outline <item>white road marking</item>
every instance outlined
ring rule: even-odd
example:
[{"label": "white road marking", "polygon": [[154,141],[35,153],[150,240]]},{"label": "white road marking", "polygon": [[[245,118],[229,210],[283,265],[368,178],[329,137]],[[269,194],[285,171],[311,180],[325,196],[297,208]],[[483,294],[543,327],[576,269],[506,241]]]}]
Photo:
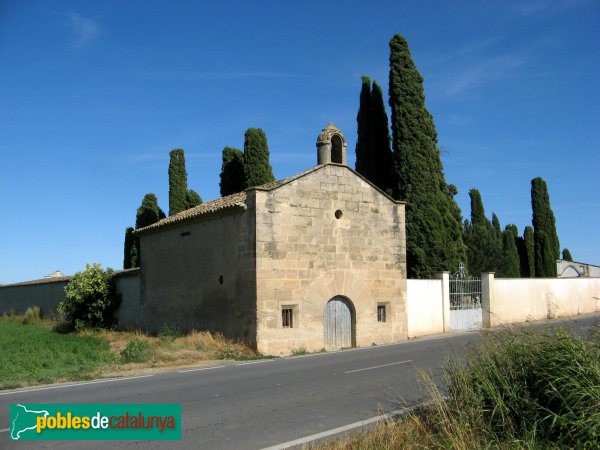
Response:
[{"label": "white road marking", "polygon": [[412,360],[407,360],[403,361],[397,362],[370,367],[344,372],[346,374],[348,374],[363,371],[375,369],[389,366],[401,364],[412,362]]},{"label": "white road marking", "polygon": [[414,411],[426,404],[421,404],[393,411],[392,412],[361,421],[356,422],[329,430],[294,440],[278,444],[267,448],[263,448],[262,450],[281,450],[303,445],[315,441],[358,428],[365,427],[374,423],[394,417],[401,416]]},{"label": "white road marking", "polygon": [[11,430],[8,428],[6,429],[0,429],[0,433],[7,432]]},{"label": "white road marking", "polygon": [[66,388],[73,387],[84,386],[92,384],[105,383],[119,381],[125,381],[135,379],[150,377],[154,376],[154,374],[150,374],[146,375],[136,376],[131,377],[115,378],[110,379],[98,380],[86,382],[57,385],[45,387],[29,389],[21,389],[8,392],[0,392],[0,396],[11,395],[15,395],[24,393],[41,391],[45,390]]},{"label": "white road marking", "polygon": [[184,373],[188,372],[199,371],[215,369],[226,367],[225,365],[223,365],[219,366],[205,367],[190,369],[183,370],[177,371],[180,373]]}]

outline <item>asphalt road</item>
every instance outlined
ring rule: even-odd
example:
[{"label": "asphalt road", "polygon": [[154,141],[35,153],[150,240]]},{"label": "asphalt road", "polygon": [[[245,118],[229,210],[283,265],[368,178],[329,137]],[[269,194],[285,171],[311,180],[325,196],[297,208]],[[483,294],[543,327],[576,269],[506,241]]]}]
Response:
[{"label": "asphalt road", "polygon": [[[76,449],[121,448],[258,449],[279,444],[373,417],[421,400],[416,373],[420,369],[439,377],[444,357],[450,353],[460,355],[470,345],[481,338],[479,331],[412,340],[397,344],[336,352],[227,365],[206,369],[165,372],[139,377],[40,387],[32,389],[0,392],[0,448],[29,448]],[[36,404],[69,403],[176,403],[182,405],[182,441],[11,441],[8,433],[10,403]],[[570,320],[554,320],[545,325],[573,327],[583,334],[600,323],[600,315],[589,315]]]}]

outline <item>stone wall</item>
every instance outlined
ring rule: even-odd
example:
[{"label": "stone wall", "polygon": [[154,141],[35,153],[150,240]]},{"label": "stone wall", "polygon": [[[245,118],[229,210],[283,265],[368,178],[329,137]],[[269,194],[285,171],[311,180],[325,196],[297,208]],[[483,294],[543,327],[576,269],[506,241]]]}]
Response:
[{"label": "stone wall", "polygon": [[[228,337],[254,345],[256,340],[256,313],[254,243],[254,217],[239,206],[196,218],[192,223],[179,223],[140,235],[141,251],[141,327],[149,331],[158,331],[165,323],[184,330],[207,330],[221,333]],[[248,202],[252,203],[253,199],[249,197]]]},{"label": "stone wall", "polygon": [[[354,343],[358,346],[395,342],[407,338],[406,297],[406,280],[404,204],[393,201],[378,191],[347,167],[339,165],[325,165],[272,191],[256,191],[256,259],[258,350],[272,354],[287,353],[296,347],[314,351],[324,347],[323,315],[325,306],[334,296],[345,296],[355,308],[355,330]],[[283,328],[282,311],[285,307],[293,310],[294,324],[292,328]],[[377,322],[377,305],[385,305],[387,322]]]}]

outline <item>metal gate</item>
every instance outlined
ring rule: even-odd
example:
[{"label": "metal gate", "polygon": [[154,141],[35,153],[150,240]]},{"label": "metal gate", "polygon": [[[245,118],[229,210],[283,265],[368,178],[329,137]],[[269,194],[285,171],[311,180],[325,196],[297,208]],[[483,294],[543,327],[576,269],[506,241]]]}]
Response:
[{"label": "metal gate", "polygon": [[332,350],[352,347],[352,308],[346,299],[340,296],[336,296],[326,304],[324,312],[324,341],[326,350]]},{"label": "metal gate", "polygon": [[467,276],[464,269],[464,264],[460,263],[458,273],[454,275],[450,276],[450,325],[452,330],[466,330],[470,329],[481,328],[483,320],[481,300],[482,296],[481,279],[479,278]]}]

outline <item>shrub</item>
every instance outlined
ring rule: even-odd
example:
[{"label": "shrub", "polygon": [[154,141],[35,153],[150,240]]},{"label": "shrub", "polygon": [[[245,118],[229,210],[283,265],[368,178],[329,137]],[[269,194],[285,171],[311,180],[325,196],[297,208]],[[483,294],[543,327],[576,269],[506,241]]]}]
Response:
[{"label": "shrub", "polygon": [[161,341],[166,342],[171,342],[178,338],[182,336],[181,331],[175,326],[167,324],[164,324],[160,329],[157,335]]},{"label": "shrub", "polygon": [[29,323],[43,319],[42,309],[38,306],[34,306],[32,307],[28,307],[24,315],[23,322],[23,324],[29,324]]},{"label": "shrub", "polygon": [[108,268],[104,270],[99,263],[91,265],[87,264],[85,270],[74,275],[65,288],[66,297],[59,305],[58,309],[72,327],[77,330],[88,328],[110,328],[116,324],[114,313],[120,304],[120,299],[116,293],[112,269]]},{"label": "shrub", "polygon": [[136,362],[140,363],[145,362],[151,357],[152,351],[149,343],[145,341],[138,338],[131,338],[128,342],[125,348],[121,352],[121,356],[124,362]]}]

